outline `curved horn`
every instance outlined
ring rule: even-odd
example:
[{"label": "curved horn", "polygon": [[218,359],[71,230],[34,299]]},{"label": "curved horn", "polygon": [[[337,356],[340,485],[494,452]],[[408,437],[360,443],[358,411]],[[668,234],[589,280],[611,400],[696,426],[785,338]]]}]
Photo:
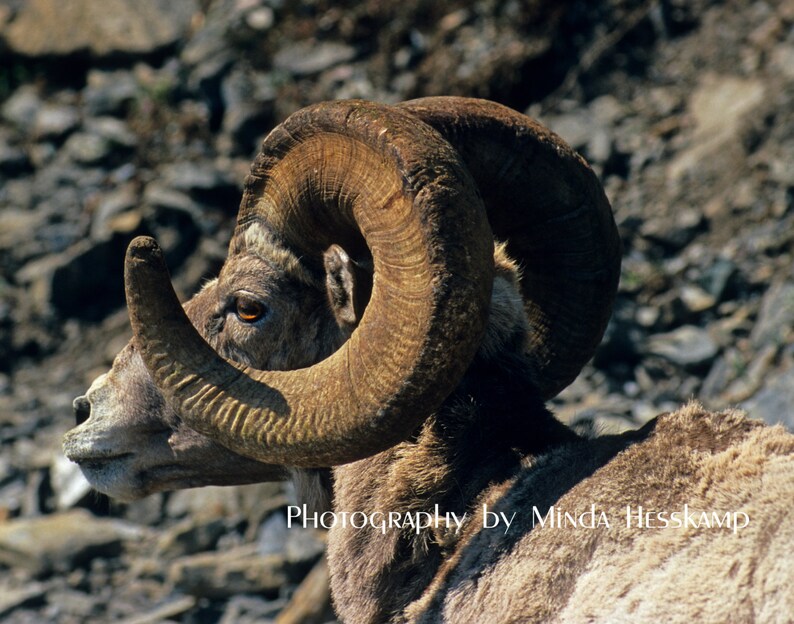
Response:
[{"label": "curved horn", "polygon": [[269,134],[246,182],[235,237],[256,221],[299,254],[319,256],[331,242],[363,239],[373,255],[374,279],[371,300],[356,331],[336,353],[312,367],[294,371],[260,371],[225,361],[201,338],[186,317],[174,293],[160,251],[152,239],[138,238],[129,245],[125,267],[127,297],[135,343],[157,385],[188,425],[239,453],[269,463],[303,466],[324,466],[356,460],[383,450],[408,437],[454,388],[476,351],[485,326],[493,272],[492,239],[479,195],[458,154],[438,133],[406,113],[384,105],[357,101],[324,103],[297,112]]},{"label": "curved horn", "polygon": [[593,354],[604,333],[611,311],[620,275],[621,245],[609,203],[597,178],[585,161],[557,136],[524,115],[490,101],[457,97],[433,97],[415,100],[398,105],[439,131],[459,152],[480,188],[495,238],[507,242],[508,254],[523,267],[522,289],[530,325],[528,355],[532,359],[537,384],[545,399],[552,398],[573,380]]}]

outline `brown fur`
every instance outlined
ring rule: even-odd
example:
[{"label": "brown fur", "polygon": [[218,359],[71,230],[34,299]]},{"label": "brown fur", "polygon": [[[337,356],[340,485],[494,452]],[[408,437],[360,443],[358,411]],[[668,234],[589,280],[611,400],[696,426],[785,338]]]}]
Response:
[{"label": "brown fur", "polygon": [[[326,509],[333,481],[334,511],[428,511],[438,504],[442,511],[470,514],[460,534],[446,527],[414,531],[332,528],[329,539],[329,560],[335,605],[344,621],[486,622],[675,620],[720,621],[779,620],[794,611],[790,589],[794,579],[790,548],[794,538],[791,502],[794,498],[794,437],[779,428],[763,427],[734,412],[712,414],[693,404],[674,414],[664,415],[637,432],[589,440],[580,438],[549,415],[535,389],[531,367],[525,357],[526,323],[517,290],[518,270],[498,246],[490,321],[480,351],[456,390],[409,439],[378,455],[328,471],[293,471],[300,498],[316,509]],[[350,332],[350,321],[335,317],[323,279],[301,270],[288,253],[274,245],[249,253],[244,246],[233,253],[220,275],[187,305],[189,316],[212,346],[225,357],[262,368],[295,368],[324,358],[341,344]],[[249,470],[250,461],[181,426],[178,416],[164,406],[140,361],[129,351],[88,394],[93,415],[67,436],[66,450],[79,458],[98,433],[129,450],[144,446],[132,434],[139,430],[162,433],[163,449],[184,449],[181,480],[167,481],[150,470],[143,481],[126,465],[138,455],[109,455],[101,471],[85,474],[106,493],[132,498],[160,489],[230,481],[229,466],[238,469],[237,482],[280,477],[275,469]],[[651,530],[622,527],[618,517],[626,504],[671,511],[686,503],[699,508],[749,512],[754,522],[735,535],[724,529]],[[572,512],[587,511],[593,503],[616,519],[610,529],[532,528],[530,509],[556,506]],[[251,325],[238,322],[229,306],[240,289],[261,299],[271,310],[265,322]],[[518,514],[509,532],[480,529],[482,503],[494,510]],[[146,400],[143,412],[128,413],[141,403],[124,401],[121,386]],[[114,422],[98,420],[97,411]]]}]

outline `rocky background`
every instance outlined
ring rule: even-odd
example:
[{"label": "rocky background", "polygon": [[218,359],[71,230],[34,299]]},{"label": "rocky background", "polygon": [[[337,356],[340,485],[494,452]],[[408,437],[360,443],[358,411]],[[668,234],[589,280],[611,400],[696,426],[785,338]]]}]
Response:
[{"label": "rocky background", "polygon": [[794,0],[401,0],[304,0],[5,0],[0,6],[0,581],[0,619],[6,622],[269,622],[329,621],[322,534],[286,528],[284,509],[290,489],[275,485],[177,492],[122,506],[88,491],[75,468],[60,455],[60,437],[72,424],[71,403],[110,362],[129,337],[122,287],[122,257],[131,237],[153,233],[165,247],[178,289],[187,296],[222,264],[246,170],[263,135],[293,110],[319,100],[356,97],[392,102],[434,93],[490,97],[541,119],[587,156],[604,181],[625,245],[622,281],[613,321],[591,366],[553,403],[560,417],[594,430],[622,430],[696,397],[712,408],[741,405],[760,418],[794,428],[794,112]]}]

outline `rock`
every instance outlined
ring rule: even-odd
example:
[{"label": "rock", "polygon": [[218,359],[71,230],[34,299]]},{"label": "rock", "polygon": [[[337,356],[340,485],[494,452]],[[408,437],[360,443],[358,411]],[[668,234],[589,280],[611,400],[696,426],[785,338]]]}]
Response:
[{"label": "rock", "polygon": [[225,599],[237,594],[249,593],[262,594],[274,597],[283,585],[300,581],[300,571],[295,570],[281,555],[261,555],[254,546],[247,545],[221,551],[204,553],[178,559],[169,568],[168,579],[178,590],[192,595],[217,599]]},{"label": "rock", "polygon": [[645,347],[646,354],[661,357],[682,368],[692,371],[707,369],[713,362],[719,352],[719,348],[706,330],[696,326],[686,325],[667,333],[653,335],[649,337]]},{"label": "rock", "polygon": [[78,127],[80,123],[80,115],[75,107],[67,105],[45,105],[37,111],[33,127],[33,133],[37,140],[48,140],[61,141],[70,133]]},{"label": "rock", "polygon": [[688,209],[677,212],[674,218],[664,217],[659,217],[646,220],[640,228],[640,233],[644,238],[661,245],[672,251],[678,251],[687,245],[703,230],[706,223],[701,212],[695,209]]},{"label": "rock", "polygon": [[15,587],[0,585],[0,618],[4,618],[19,608],[36,606],[45,602],[45,597],[47,589],[42,583],[34,582],[30,582],[22,587]]},{"label": "rock", "polygon": [[37,231],[45,225],[47,216],[40,211],[25,210],[21,210],[9,207],[0,211],[0,252],[7,251],[10,253],[17,251],[21,241],[25,240],[27,233]]},{"label": "rock", "polygon": [[122,117],[129,112],[133,104],[141,95],[141,90],[133,74],[128,71],[105,71],[93,70],[88,73],[87,80],[87,85],[82,92],[83,107],[87,115],[92,117],[108,115]]},{"label": "rock", "polygon": [[184,47],[180,55],[180,61],[190,69],[185,85],[191,93],[199,94],[208,106],[213,124],[219,123],[223,112],[223,104],[220,92],[221,82],[228,71],[234,66],[236,58],[226,36],[230,25],[230,17],[235,11],[235,0],[218,0],[211,3],[202,23],[202,27],[195,32]]},{"label": "rock", "polygon": [[744,117],[763,103],[765,96],[764,82],[756,78],[741,78],[737,76],[724,76],[706,73],[699,86],[691,96],[689,106],[695,125],[689,148],[678,155],[668,167],[668,177],[674,181],[679,179],[685,174],[693,171],[702,163],[721,159],[735,149],[740,150],[740,134]]},{"label": "rock", "polygon": [[[219,624],[260,624],[264,622],[281,622],[274,618],[284,606],[286,601],[282,599],[268,600],[258,596],[243,595],[232,597],[228,602]],[[332,617],[322,621],[330,624],[335,621]],[[313,624],[308,621],[303,624]]]},{"label": "rock", "polygon": [[736,287],[736,283],[738,274],[738,269],[735,263],[727,259],[719,259],[706,268],[700,280],[700,283],[707,293],[713,297],[716,303],[719,303],[726,299],[731,297]]},{"label": "rock", "polygon": [[288,561],[296,565],[300,565],[307,561],[315,561],[322,553],[324,549],[324,543],[317,538],[317,534],[314,530],[305,528],[296,524],[291,527],[287,526],[287,519],[283,513],[274,513],[268,517],[261,527],[257,538],[258,552],[263,555],[276,554],[285,556]]},{"label": "rock", "polygon": [[778,350],[776,345],[769,344],[763,347],[748,365],[741,367],[739,373],[734,372],[735,378],[721,394],[720,398],[724,403],[736,404],[749,398],[756,393],[773,370],[773,366]]},{"label": "rock", "polygon": [[266,6],[253,9],[245,15],[245,24],[254,31],[261,32],[268,30],[272,27],[275,21],[275,15],[273,9]]},{"label": "rock", "polygon": [[301,583],[286,606],[279,615],[278,624],[305,624],[329,622],[335,618],[331,602],[329,570],[325,556],[317,562],[312,570]]},{"label": "rock", "polygon": [[723,354],[716,359],[705,378],[701,387],[701,398],[712,403],[722,400],[721,396],[740,372],[746,369],[747,364],[739,351],[734,347],[730,347],[725,350]]},{"label": "rock", "polygon": [[0,176],[7,176],[12,177],[29,171],[31,163],[27,153],[19,147],[11,145],[0,139]]},{"label": "rock", "polygon": [[768,377],[765,386],[750,399],[741,404],[742,409],[746,409],[752,418],[761,419],[770,424],[781,424],[794,432],[794,412],[791,407],[794,403],[794,367],[787,370]]},{"label": "rock", "polygon": [[[139,198],[132,185],[125,185],[110,192],[102,198],[93,216],[90,231],[91,238],[97,241],[110,238],[117,231],[127,232],[136,230],[140,225],[141,217],[140,212],[134,210],[139,204]],[[135,213],[130,216],[130,212]]]},{"label": "rock", "polygon": [[228,134],[238,153],[248,155],[255,149],[266,132],[274,126],[274,105],[277,95],[277,91],[269,77],[263,74],[254,74],[240,70],[235,70],[224,79],[221,88],[221,94],[225,109],[222,125],[222,131]]},{"label": "rock", "polygon": [[171,600],[144,613],[125,618],[122,620],[117,620],[117,624],[159,624],[162,622],[170,622],[194,608],[197,602],[196,598],[192,596],[181,596]]},{"label": "rock", "polygon": [[113,117],[98,117],[90,119],[86,124],[86,129],[90,132],[107,140],[114,149],[131,150],[137,145],[137,138],[124,121]]},{"label": "rock", "polygon": [[195,201],[187,194],[169,187],[164,186],[158,182],[152,182],[146,186],[143,195],[143,202],[156,211],[165,210],[183,212],[187,214],[191,214],[196,220],[200,218],[200,209]]},{"label": "rock", "polygon": [[24,569],[37,576],[55,572],[66,572],[77,566],[84,566],[96,557],[114,557],[121,553],[123,542],[142,539],[144,533],[141,528],[116,520],[96,518],[84,510],[73,510],[42,517],[17,519],[0,525],[0,562],[6,565]]},{"label": "rock", "polygon": [[680,295],[681,299],[688,311],[694,314],[698,314],[713,308],[716,304],[716,298],[697,286],[691,285],[683,285],[680,290]]},{"label": "rock", "polygon": [[50,479],[55,495],[56,509],[63,510],[69,509],[75,506],[93,492],[92,488],[82,473],[78,465],[70,461],[60,452],[55,452],[50,469]]},{"label": "rock", "polygon": [[213,548],[220,537],[225,531],[225,523],[223,519],[217,518],[204,520],[200,519],[188,518],[168,530],[159,540],[156,547],[156,557],[168,559],[190,555]]},{"label": "rock", "polygon": [[30,85],[24,85],[16,90],[3,104],[0,113],[3,119],[15,126],[25,133],[30,133],[42,104],[42,102],[35,88]]},{"label": "rock", "polygon": [[196,1],[142,0],[132,3],[121,0],[106,0],[100,3],[89,0],[71,0],[67,4],[56,0],[26,0],[18,9],[0,31],[0,37],[12,53],[29,57],[51,57],[85,55],[97,58],[150,55],[175,44],[186,31],[197,8]]},{"label": "rock", "polygon": [[186,516],[199,517],[237,517],[242,516],[258,527],[258,520],[278,508],[286,504],[287,500],[284,494],[282,485],[278,483],[263,483],[243,486],[219,487],[210,486],[194,490],[182,490],[174,492],[169,496],[166,508],[166,515],[172,518],[181,518]]},{"label": "rock", "polygon": [[63,149],[65,154],[73,161],[82,165],[97,165],[107,161],[113,150],[111,143],[101,136],[84,132],[79,132],[72,135],[66,142]]},{"label": "rock", "polygon": [[631,319],[628,309],[625,314],[614,313],[609,322],[603,338],[594,356],[593,364],[600,369],[608,369],[616,364],[631,365],[636,362],[639,356],[638,345],[642,342],[643,333]]},{"label": "rock", "polygon": [[18,282],[31,288],[33,300],[40,310],[54,309],[63,316],[97,320],[124,304],[123,285],[123,258],[126,247],[135,234],[144,231],[130,231],[97,242],[84,238],[61,253],[43,257],[25,265],[16,275]]},{"label": "rock", "polygon": [[581,109],[576,112],[543,119],[552,131],[558,134],[575,149],[579,151],[593,164],[603,166],[610,158],[613,152],[614,140],[610,132],[610,123],[605,119],[600,119],[589,110]]},{"label": "rock", "polygon": [[102,166],[107,169],[119,164],[133,150],[137,143],[137,138],[122,121],[111,117],[100,117],[91,119],[87,122],[84,130],[71,135],[64,144],[63,151],[67,158],[83,166]]},{"label": "rock", "polygon": [[180,60],[190,67],[194,68],[201,65],[222,54],[229,52],[229,45],[225,38],[226,31],[229,27],[230,16],[235,10],[235,0],[217,0],[210,4],[207,12],[204,16],[199,29],[195,31],[186,43],[180,54]]},{"label": "rock", "polygon": [[299,41],[286,45],[277,52],[273,59],[273,66],[275,70],[287,73],[297,77],[305,77],[318,74],[337,65],[351,61],[356,57],[356,49],[349,45],[339,42],[327,41],[323,42],[311,41]]},{"label": "rock", "polygon": [[17,516],[21,513],[26,491],[26,485],[23,478],[15,478],[0,487],[0,519],[4,519]]},{"label": "rock", "polygon": [[768,289],[763,298],[759,315],[751,335],[752,343],[757,347],[772,343],[777,344],[786,344],[794,341],[794,282],[779,282]]},{"label": "rock", "polygon": [[236,212],[240,200],[241,192],[236,179],[227,171],[219,169],[213,162],[207,161],[183,162],[164,165],[161,169],[160,184],[187,194],[204,205],[213,205],[226,208],[230,212]]},{"label": "rock", "polygon": [[89,621],[96,620],[100,611],[100,607],[95,597],[84,592],[66,588],[60,588],[49,591],[47,595],[47,600],[51,607],[51,612],[57,614],[56,617],[63,620],[68,620],[70,617],[80,621]]}]

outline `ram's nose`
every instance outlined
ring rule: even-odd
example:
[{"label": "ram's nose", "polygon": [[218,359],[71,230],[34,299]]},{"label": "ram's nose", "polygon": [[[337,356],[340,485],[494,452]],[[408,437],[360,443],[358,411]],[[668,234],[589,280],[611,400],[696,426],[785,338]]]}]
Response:
[{"label": "ram's nose", "polygon": [[73,407],[76,423],[78,426],[85,422],[90,417],[91,411],[91,405],[87,397],[85,395],[74,398]]}]

